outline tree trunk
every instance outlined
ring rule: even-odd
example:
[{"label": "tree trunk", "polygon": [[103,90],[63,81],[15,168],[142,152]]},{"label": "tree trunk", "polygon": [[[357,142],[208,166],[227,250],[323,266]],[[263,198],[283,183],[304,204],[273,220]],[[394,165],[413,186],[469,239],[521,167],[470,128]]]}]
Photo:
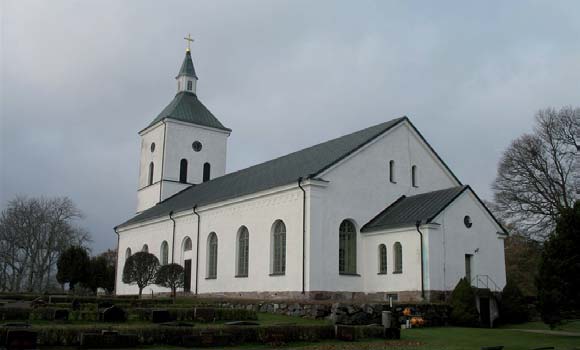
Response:
[{"label": "tree trunk", "polygon": [[139,287],[139,299],[143,298],[142,297],[142,292],[143,288]]}]

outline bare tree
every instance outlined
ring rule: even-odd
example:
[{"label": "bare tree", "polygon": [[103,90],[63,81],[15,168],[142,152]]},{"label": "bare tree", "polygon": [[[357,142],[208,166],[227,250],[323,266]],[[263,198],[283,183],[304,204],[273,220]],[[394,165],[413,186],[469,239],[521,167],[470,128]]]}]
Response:
[{"label": "bare tree", "polygon": [[69,198],[35,198],[17,197],[8,203],[7,208],[0,213],[0,291],[46,291],[54,282],[54,275],[57,259],[61,252],[71,245],[85,245],[89,240],[88,233],[75,225],[75,221],[83,216]]},{"label": "bare tree", "polygon": [[578,158],[580,154],[580,108],[565,107],[559,110],[550,108],[539,111],[536,116],[536,122],[533,134],[526,134],[514,140],[504,153],[499,165],[497,176],[493,185],[497,208],[506,224],[512,225],[528,237],[536,239],[545,239],[554,229],[556,220],[564,209],[570,209],[579,196],[577,185]]}]

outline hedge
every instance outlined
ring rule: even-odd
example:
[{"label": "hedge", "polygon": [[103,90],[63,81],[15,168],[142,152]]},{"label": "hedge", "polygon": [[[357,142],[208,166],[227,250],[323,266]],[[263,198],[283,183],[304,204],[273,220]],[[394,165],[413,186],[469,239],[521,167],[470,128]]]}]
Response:
[{"label": "hedge", "polygon": [[28,320],[30,316],[32,309],[28,308],[10,307],[4,307],[0,308],[0,320],[4,321],[7,320]]},{"label": "hedge", "polygon": [[[137,336],[139,345],[152,345],[159,344],[182,345],[185,337],[200,337],[205,333],[228,338],[228,344],[289,342],[298,341],[306,341],[310,342],[335,338],[334,325],[304,325],[270,326],[266,327],[256,326],[233,326],[216,329],[185,327],[167,327],[155,325],[144,325],[139,327],[114,327],[121,334],[132,334]],[[86,325],[66,326],[51,325],[47,327],[34,327],[29,329],[38,333],[39,346],[79,346],[82,333],[100,333],[104,328]],[[6,328],[0,327],[0,334],[7,332]]]},{"label": "hedge", "polygon": [[[214,317],[213,321],[233,321],[254,320],[258,319],[257,313],[253,310],[237,309],[213,308],[214,313]],[[211,320],[195,319],[195,309],[190,307],[191,308],[163,308],[168,311],[172,319],[178,321],[188,321],[207,322],[211,322]],[[153,308],[133,308],[128,310],[129,320],[152,321],[152,316]]]}]

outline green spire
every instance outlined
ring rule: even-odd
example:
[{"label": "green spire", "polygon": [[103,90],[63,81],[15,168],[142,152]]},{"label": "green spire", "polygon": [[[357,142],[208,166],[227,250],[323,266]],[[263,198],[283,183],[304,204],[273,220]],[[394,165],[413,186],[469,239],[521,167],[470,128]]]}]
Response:
[{"label": "green spire", "polygon": [[177,77],[175,78],[182,76],[190,76],[196,78],[194,79],[198,79],[197,75],[196,75],[190,51],[191,50],[187,49],[185,57]]}]

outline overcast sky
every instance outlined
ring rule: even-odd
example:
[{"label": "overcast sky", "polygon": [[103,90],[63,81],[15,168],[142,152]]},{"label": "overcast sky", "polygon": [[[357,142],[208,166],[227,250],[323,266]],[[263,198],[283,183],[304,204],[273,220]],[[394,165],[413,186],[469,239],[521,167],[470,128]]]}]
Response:
[{"label": "overcast sky", "polygon": [[0,207],[17,194],[32,196],[70,196],[86,216],[80,223],[92,232],[94,254],[116,245],[116,236],[111,228],[129,218],[135,212],[139,153],[139,132],[173,99],[176,85],[174,79],[184,56],[184,37],[189,31],[196,40],[191,48],[199,81],[198,96],[223,124],[233,129],[228,144],[228,173],[398,116],[407,115],[464,184],[470,184],[486,200],[493,196],[490,188],[501,153],[513,138],[531,130],[534,113],[541,108],[580,104],[580,1],[481,1],[477,2],[403,1],[58,1],[1,0],[1,32]]}]

